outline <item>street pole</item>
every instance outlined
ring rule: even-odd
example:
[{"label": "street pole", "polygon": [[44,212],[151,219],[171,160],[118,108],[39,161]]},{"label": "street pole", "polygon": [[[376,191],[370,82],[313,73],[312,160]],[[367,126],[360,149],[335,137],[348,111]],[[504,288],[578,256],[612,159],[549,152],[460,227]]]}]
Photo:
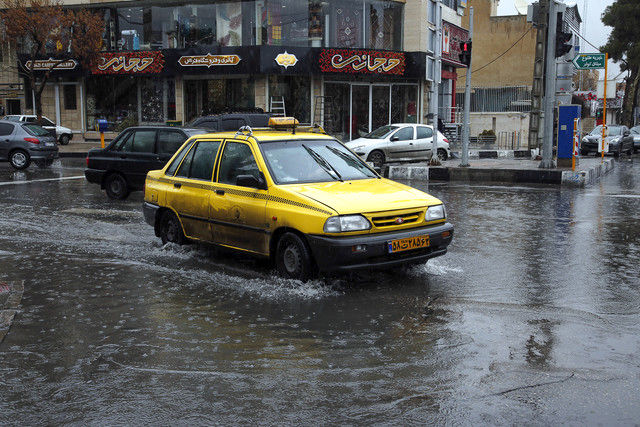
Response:
[{"label": "street pole", "polygon": [[556,44],[557,14],[557,5],[556,0],[549,1],[549,16],[547,34],[547,51],[545,56],[546,64],[545,91],[544,126],[544,135],[542,159],[540,167],[550,169],[555,167],[553,160],[553,141],[554,119],[555,96],[556,86],[556,75],[557,71],[555,58]]},{"label": "street pole", "polygon": [[601,163],[605,162],[604,161],[605,141],[606,133],[606,122],[607,116],[606,118],[607,108],[607,85],[608,63],[608,53],[605,53],[605,57],[604,80],[604,92],[603,115],[602,133],[601,152]]},{"label": "street pole", "polygon": [[[462,153],[460,167],[469,167],[469,147],[470,125],[470,113],[471,91],[472,58],[470,57],[466,76],[465,95],[463,119],[462,132]],[[469,41],[472,42],[473,38],[474,8],[470,6],[469,17]]]},{"label": "street pole", "polygon": [[432,156],[437,155],[438,137],[439,86],[441,73],[442,31],[442,6],[439,0],[436,4],[436,37],[434,74],[432,107],[433,109],[433,125],[434,131],[432,147]]}]

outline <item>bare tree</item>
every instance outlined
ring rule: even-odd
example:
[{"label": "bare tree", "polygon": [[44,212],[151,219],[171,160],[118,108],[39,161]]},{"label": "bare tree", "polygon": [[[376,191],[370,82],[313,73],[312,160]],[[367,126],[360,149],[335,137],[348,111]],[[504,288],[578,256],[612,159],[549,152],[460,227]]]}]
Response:
[{"label": "bare tree", "polygon": [[85,9],[65,9],[55,0],[0,0],[0,22],[2,26],[1,40],[12,47],[20,54],[21,60],[15,66],[19,76],[26,79],[33,91],[35,112],[40,122],[42,115],[42,94],[53,71],[68,65],[70,61],[78,61],[77,66],[90,63],[101,49],[104,24],[101,17]]}]

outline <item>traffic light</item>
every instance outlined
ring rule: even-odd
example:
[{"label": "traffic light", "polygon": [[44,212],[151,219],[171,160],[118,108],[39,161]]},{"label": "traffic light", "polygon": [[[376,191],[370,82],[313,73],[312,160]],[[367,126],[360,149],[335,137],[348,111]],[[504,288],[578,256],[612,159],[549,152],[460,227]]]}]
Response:
[{"label": "traffic light", "polygon": [[459,60],[460,62],[468,67],[471,63],[472,47],[472,43],[469,39],[469,41],[464,41],[460,42],[460,49]]},{"label": "traffic light", "polygon": [[559,12],[558,17],[556,32],[556,48],[555,57],[558,58],[563,56],[570,52],[573,48],[573,45],[569,43],[573,37],[572,32],[563,32],[563,14]]}]

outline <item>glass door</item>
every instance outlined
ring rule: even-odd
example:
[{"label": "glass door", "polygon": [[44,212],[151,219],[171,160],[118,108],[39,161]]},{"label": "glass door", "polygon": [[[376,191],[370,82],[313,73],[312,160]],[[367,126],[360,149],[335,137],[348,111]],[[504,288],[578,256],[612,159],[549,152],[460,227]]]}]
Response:
[{"label": "glass door", "polygon": [[352,85],[351,104],[351,138],[352,140],[363,136],[369,133],[370,109],[370,85],[357,85]]},{"label": "glass door", "polygon": [[371,100],[372,104],[371,109],[371,131],[376,129],[384,125],[390,124],[390,86],[388,85],[380,86],[382,85],[374,85],[372,88],[372,95]]}]

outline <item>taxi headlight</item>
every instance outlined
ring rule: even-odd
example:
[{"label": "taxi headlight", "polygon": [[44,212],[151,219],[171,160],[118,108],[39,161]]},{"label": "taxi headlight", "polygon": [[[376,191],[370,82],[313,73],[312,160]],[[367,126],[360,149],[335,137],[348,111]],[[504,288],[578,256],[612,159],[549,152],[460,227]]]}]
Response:
[{"label": "taxi headlight", "polygon": [[446,212],[445,208],[443,204],[439,205],[428,207],[428,208],[425,214],[425,221],[428,222],[437,220],[441,220],[446,218]]},{"label": "taxi headlight", "polygon": [[335,216],[327,219],[324,226],[324,232],[331,233],[335,233],[366,230],[371,229],[371,225],[365,217],[361,215],[346,215],[344,216]]}]

